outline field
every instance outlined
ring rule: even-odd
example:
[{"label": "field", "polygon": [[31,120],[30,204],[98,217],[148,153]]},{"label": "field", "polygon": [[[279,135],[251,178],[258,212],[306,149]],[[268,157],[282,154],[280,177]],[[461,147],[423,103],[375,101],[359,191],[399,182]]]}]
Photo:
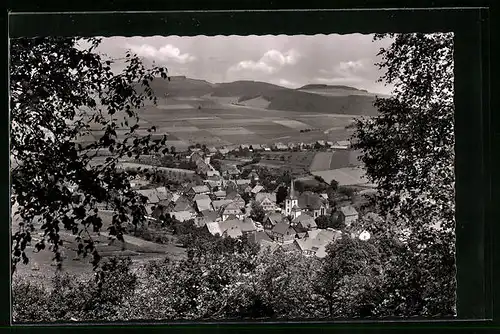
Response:
[{"label": "field", "polygon": [[[166,134],[170,145],[179,149],[184,149],[193,144],[199,143],[217,147],[230,145],[249,144],[272,144],[277,141],[290,142],[313,142],[319,140],[327,140],[334,141],[346,139],[350,136],[350,130],[345,129],[351,118],[344,115],[320,114],[311,115],[302,112],[267,110],[260,108],[245,107],[222,104],[214,104],[206,108],[186,108],[188,100],[181,104],[176,101],[170,101],[171,105],[148,106],[139,111],[139,116],[141,120],[141,129],[155,125],[157,137]],[[94,136],[97,140],[104,133],[101,131],[94,131]],[[121,137],[125,134],[126,130],[120,130],[117,135]],[[313,129],[313,131],[301,133],[302,129]],[[148,134],[145,130],[139,130],[139,134]]]},{"label": "field", "polygon": [[310,165],[309,170],[312,172],[333,170],[343,168],[354,166],[360,166],[361,164],[358,159],[360,152],[352,150],[337,150],[333,152],[318,152],[314,157]]},{"label": "field", "polygon": [[[108,237],[107,228],[111,222],[111,212],[101,211],[100,215],[103,220],[103,226],[100,235],[92,233],[93,240],[96,240],[96,247],[100,253],[105,258],[111,256],[130,256],[133,262],[134,267],[140,266],[150,260],[167,258],[178,259],[185,256],[185,249],[176,246],[175,237],[172,237],[172,243],[164,245],[146,241],[129,235],[124,236],[125,244],[115,240],[111,245]],[[46,249],[36,253],[33,246],[41,236],[33,235],[35,240],[31,246],[28,246],[26,252],[30,260],[29,265],[18,264],[15,275],[36,278],[46,282],[56,271],[56,266],[53,265],[53,254],[50,250]],[[75,236],[64,231],[60,231],[60,235],[63,242],[61,249],[64,258],[61,271],[71,274],[79,275],[92,273],[92,267],[89,256],[86,258],[78,257],[76,252],[77,248],[77,244],[75,240]],[[13,218],[13,231],[17,230],[19,221]]]}]

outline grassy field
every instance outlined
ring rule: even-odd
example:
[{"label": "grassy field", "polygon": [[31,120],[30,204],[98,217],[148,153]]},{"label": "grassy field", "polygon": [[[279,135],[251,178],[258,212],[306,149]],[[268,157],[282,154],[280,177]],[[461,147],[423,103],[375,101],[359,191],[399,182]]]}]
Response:
[{"label": "grassy field", "polygon": [[[171,236],[171,242],[168,244],[160,244],[144,240],[128,235],[124,236],[125,243],[117,241],[110,243],[109,234],[106,232],[111,223],[112,212],[102,211],[99,214],[103,221],[103,226],[100,235],[92,232],[92,238],[96,243],[96,247],[102,257],[105,258],[113,256],[130,256],[133,262],[133,266],[139,266],[150,260],[161,259],[167,257],[171,259],[182,259],[185,255],[185,249],[177,246],[176,240],[175,236]],[[53,254],[50,250],[46,249],[39,252],[35,251],[33,246],[41,236],[35,235],[33,244],[28,246],[26,252],[30,260],[28,265],[18,264],[15,275],[36,279],[43,281],[48,281],[55,273],[57,269],[53,262]],[[75,236],[65,231],[61,231],[60,235],[64,245],[61,247],[63,258],[63,262],[60,270],[69,274],[84,275],[91,274],[92,270],[92,266],[90,263],[90,257],[84,258],[77,255],[77,243],[75,240]],[[13,218],[13,230],[17,230],[19,221]],[[39,225],[36,230],[39,231]]]}]

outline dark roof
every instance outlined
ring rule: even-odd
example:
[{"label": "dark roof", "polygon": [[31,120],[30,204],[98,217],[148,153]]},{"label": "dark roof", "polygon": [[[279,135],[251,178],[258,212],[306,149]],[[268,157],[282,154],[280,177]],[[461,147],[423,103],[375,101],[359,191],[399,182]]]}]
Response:
[{"label": "dark roof", "polygon": [[298,200],[298,204],[300,208],[304,209],[306,208],[315,210],[320,209],[321,205],[324,205],[325,201],[321,196],[312,192],[304,192],[299,196]]},{"label": "dark roof", "polygon": [[216,220],[218,216],[217,212],[210,210],[205,210],[201,212],[201,215],[208,221],[214,221]]},{"label": "dark roof", "polygon": [[253,241],[258,244],[260,244],[262,240],[269,241],[267,242],[272,242],[272,240],[269,236],[265,231],[257,231],[253,236]]},{"label": "dark roof", "polygon": [[288,224],[284,222],[279,222],[273,227],[272,232],[280,234],[285,235],[288,229],[291,229],[291,226]]}]

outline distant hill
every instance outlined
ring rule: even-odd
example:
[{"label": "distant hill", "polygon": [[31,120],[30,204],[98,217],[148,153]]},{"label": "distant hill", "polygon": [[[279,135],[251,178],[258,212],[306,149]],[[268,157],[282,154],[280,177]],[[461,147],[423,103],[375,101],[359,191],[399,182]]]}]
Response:
[{"label": "distant hill", "polygon": [[377,111],[373,106],[375,95],[368,92],[347,86],[337,86],[310,84],[297,89],[291,89],[268,83],[255,81],[238,81],[227,83],[220,83],[214,84],[207,81],[178,76],[172,77],[170,81],[159,79],[152,80],[151,86],[157,97],[177,98],[200,98],[208,96],[219,97],[245,104],[244,102],[249,100],[260,101],[259,105],[265,106],[264,100],[270,101],[266,109],[318,113],[358,115],[364,115],[371,116],[376,115]]},{"label": "distant hill", "polygon": [[368,92],[365,90],[361,90],[353,87],[341,85],[337,85],[317,84],[309,84],[304,86],[297,89],[298,90],[306,90],[325,89],[341,89],[346,90],[361,91]]}]

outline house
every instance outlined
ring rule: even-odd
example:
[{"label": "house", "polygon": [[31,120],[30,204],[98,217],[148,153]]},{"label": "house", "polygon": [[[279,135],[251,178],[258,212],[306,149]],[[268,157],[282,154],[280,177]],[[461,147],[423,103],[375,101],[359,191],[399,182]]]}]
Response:
[{"label": "house", "polygon": [[264,198],[268,198],[270,200],[274,203],[276,204],[276,194],[274,193],[262,192],[260,192],[255,195],[255,200],[258,202],[262,201]]},{"label": "house", "polygon": [[265,231],[256,231],[252,236],[251,240],[255,242],[257,244],[262,245],[261,241],[272,242],[272,240]]},{"label": "house", "polygon": [[295,143],[291,142],[287,144],[288,149],[295,149],[297,146]]},{"label": "house", "polygon": [[262,185],[256,185],[256,186],[252,188],[251,193],[255,195],[256,194],[265,189],[264,188]]},{"label": "house", "polygon": [[273,145],[273,148],[278,151],[287,150],[288,148],[288,146],[282,143],[278,142]]},{"label": "house", "polygon": [[173,202],[173,206],[171,211],[176,212],[181,212],[186,211],[194,213],[195,211],[191,203],[191,201],[184,196],[180,196],[174,204]]},{"label": "house", "polygon": [[271,234],[274,240],[274,241],[282,243],[284,242],[291,241],[295,239],[296,232],[295,231],[288,223],[284,222],[280,222],[275,225],[271,231]]},{"label": "house", "polygon": [[210,192],[210,190],[207,185],[202,185],[198,186],[195,186],[191,187],[187,193],[189,196],[193,197],[198,194],[204,194],[208,195]]},{"label": "house", "polygon": [[221,171],[223,176],[228,177],[235,177],[241,174],[240,170],[235,166],[237,165],[221,165]]},{"label": "house", "polygon": [[241,186],[245,186],[250,185],[251,181],[252,180],[244,179],[237,179],[235,182],[238,187]]},{"label": "house", "polygon": [[207,177],[220,176],[220,172],[214,169],[211,169],[207,171],[206,174]]},{"label": "house", "polygon": [[284,243],[279,245],[277,249],[277,251],[288,252],[300,252],[302,251],[299,247],[294,241],[289,241],[291,242],[284,242]]},{"label": "house", "polygon": [[237,203],[232,202],[220,208],[220,216],[222,217],[222,221],[224,221],[228,219],[232,216],[234,216],[239,219],[243,219],[244,215],[241,209],[237,204]]},{"label": "house", "polygon": [[251,150],[255,152],[262,151],[263,149],[261,144],[252,144],[250,148],[251,148]]},{"label": "house", "polygon": [[320,140],[316,141],[315,145],[318,145],[324,147],[326,144],[327,143],[323,140]]},{"label": "house", "polygon": [[170,212],[171,217],[175,218],[176,219],[181,222],[183,222],[195,218],[195,214],[191,211],[176,211],[178,212],[172,211],[174,212]]},{"label": "house", "polygon": [[231,200],[231,202],[241,209],[245,208],[245,206],[246,204],[244,199],[236,192],[230,192],[232,193],[227,193],[226,198],[227,200]]},{"label": "house", "polygon": [[246,144],[241,144],[239,148],[241,149],[239,150],[250,150],[250,146],[252,145]]},{"label": "house", "polygon": [[359,217],[358,213],[354,207],[352,206],[344,206],[339,208],[340,213],[345,225],[348,227],[351,226],[352,223],[357,221]]},{"label": "house", "polygon": [[292,220],[292,224],[297,232],[305,232],[305,231],[317,229],[317,225],[313,217],[312,217],[306,213],[303,213]]},{"label": "house", "polygon": [[270,252],[271,254],[275,252],[279,247],[279,244],[273,241],[262,240],[260,243],[260,252]]},{"label": "house", "polygon": [[246,218],[244,219],[233,219],[224,221],[219,223],[222,229],[226,229],[224,228],[229,227],[235,226],[238,227],[241,231],[243,235],[250,235],[254,234],[257,230],[255,223],[251,218]]},{"label": "house", "polygon": [[284,214],[273,212],[272,213],[268,213],[265,217],[263,224],[264,229],[268,230],[272,230],[276,224],[282,222],[285,218]]},{"label": "house", "polygon": [[201,199],[199,199],[195,200],[195,204],[198,211],[199,212],[200,212],[213,209],[212,208],[211,198],[203,198]]},{"label": "house", "polygon": [[258,181],[259,180],[259,176],[257,172],[253,171],[251,171],[247,177],[247,179],[255,181]]},{"label": "house", "polygon": [[223,183],[223,178],[217,175],[213,175],[211,176],[207,176],[207,177],[203,182],[207,185],[213,188],[216,187],[222,187],[224,182]]},{"label": "house", "polygon": [[256,227],[252,220],[250,219],[243,220],[239,219],[233,219],[222,222],[210,222],[205,225],[209,232],[213,235],[217,235],[224,237],[238,238],[244,235],[251,235],[256,232]]},{"label": "house", "polygon": [[225,199],[227,194],[226,191],[222,190],[221,190],[214,192],[214,195],[218,201],[219,200]]},{"label": "house", "polygon": [[268,146],[264,144],[261,145],[261,146],[263,150],[268,152],[271,151],[271,148]]},{"label": "house", "polygon": [[217,212],[216,212],[212,210],[203,210],[205,211],[201,211],[198,217],[198,226],[201,227],[209,223],[215,222],[220,220]]},{"label": "house", "polygon": [[225,148],[219,148],[218,151],[220,154],[224,156],[228,154],[229,153],[229,149]]},{"label": "house", "polygon": [[333,149],[342,150],[348,150],[350,148],[351,144],[348,140],[341,140],[343,141],[338,141],[330,147]]},{"label": "house", "polygon": [[248,194],[250,194],[253,188],[253,186],[252,188],[249,184],[243,191]]},{"label": "house", "polygon": [[232,200],[230,199],[221,199],[223,200],[218,200],[212,201],[212,206],[215,212],[216,211],[220,211],[221,208],[226,205],[232,202]]},{"label": "house", "polygon": [[331,229],[324,229],[320,230],[316,230],[307,232],[307,236],[301,239],[297,239],[294,241],[297,246],[302,252],[305,256],[316,256],[321,258],[326,256],[326,249],[327,245],[341,238],[342,236],[342,232],[337,230]]},{"label": "house", "polygon": [[268,197],[264,197],[261,201],[257,202],[257,201],[255,202],[259,203],[262,208],[265,212],[275,212],[277,208],[276,204],[269,199]]},{"label": "house", "polygon": [[298,207],[304,212],[309,212],[314,219],[322,215],[325,215],[329,206],[327,201],[321,196],[315,193],[308,191],[302,193],[298,198]]}]

